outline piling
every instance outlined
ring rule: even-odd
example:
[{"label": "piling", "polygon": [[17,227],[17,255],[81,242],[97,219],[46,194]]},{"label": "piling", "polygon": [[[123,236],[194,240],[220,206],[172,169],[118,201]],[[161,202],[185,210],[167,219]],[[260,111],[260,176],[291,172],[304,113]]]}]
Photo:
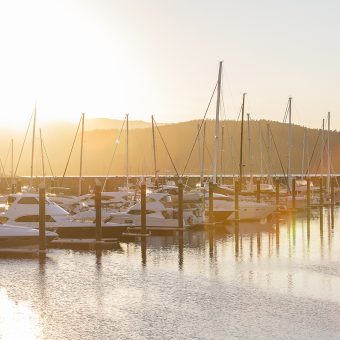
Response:
[{"label": "piling", "polygon": [[143,181],[141,185],[141,225],[142,233],[146,234],[147,233],[146,224],[146,184],[144,180]]},{"label": "piling", "polygon": [[335,179],[333,176],[331,179],[331,202],[332,208],[335,204]]},{"label": "piling", "polygon": [[46,251],[46,234],[45,215],[46,217],[45,208],[45,186],[42,184],[39,189],[39,252],[41,253],[45,253]]},{"label": "piling", "polygon": [[307,205],[308,215],[310,212],[311,197],[310,186],[311,181],[309,177],[307,179]]},{"label": "piling", "polygon": [[335,179],[333,176],[331,179],[331,227],[334,228],[334,214],[335,198]]},{"label": "piling", "polygon": [[179,180],[178,183],[178,226],[181,230],[183,227],[183,185],[182,180]]},{"label": "piling", "polygon": [[101,185],[99,181],[97,179],[95,186],[95,200],[96,220],[96,241],[98,242],[102,241],[102,232],[101,209]]},{"label": "piling", "polygon": [[276,188],[276,208],[277,212],[279,211],[280,201],[280,184],[279,180],[276,180],[276,184],[275,182]]},{"label": "piling", "polygon": [[209,223],[213,223],[214,222],[213,219],[213,183],[211,182],[209,182],[209,204],[208,208],[209,212]]},{"label": "piling", "polygon": [[183,184],[182,180],[179,180],[178,183],[178,226],[179,230],[178,234],[179,248],[179,269],[181,270],[183,266],[183,250],[184,246],[183,223]]},{"label": "piling", "polygon": [[239,181],[235,181],[234,188],[234,199],[235,207],[234,205],[235,213],[235,219],[238,223],[239,219]]},{"label": "piling", "polygon": [[296,180],[294,177],[292,180],[292,208],[295,209],[296,205]]},{"label": "piling", "polygon": [[323,198],[323,179],[324,178],[320,177],[319,188],[320,202],[320,206],[323,206],[324,203]]},{"label": "piling", "polygon": [[319,192],[320,197],[319,200],[320,206],[319,210],[320,214],[320,236],[322,239],[323,235],[323,206],[324,202],[323,197],[323,180],[322,176],[320,177]]},{"label": "piling", "polygon": [[257,203],[260,203],[261,195],[261,188],[260,184],[261,184],[260,180],[257,180],[256,183],[256,193]]}]

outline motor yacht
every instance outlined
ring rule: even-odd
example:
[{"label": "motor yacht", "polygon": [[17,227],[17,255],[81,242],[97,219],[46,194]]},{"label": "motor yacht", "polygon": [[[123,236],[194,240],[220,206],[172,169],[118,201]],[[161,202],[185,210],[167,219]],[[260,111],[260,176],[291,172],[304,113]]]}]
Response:
[{"label": "motor yacht", "polygon": [[[35,246],[39,244],[39,230],[25,227],[22,227],[4,224],[0,226],[0,248],[19,248],[25,246]],[[54,239],[58,237],[57,233],[46,231],[46,244],[50,243]]]}]

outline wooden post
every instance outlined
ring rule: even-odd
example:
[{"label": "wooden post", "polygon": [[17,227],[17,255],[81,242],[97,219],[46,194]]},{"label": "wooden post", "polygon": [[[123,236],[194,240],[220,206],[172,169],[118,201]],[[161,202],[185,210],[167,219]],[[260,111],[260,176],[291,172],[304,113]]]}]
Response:
[{"label": "wooden post", "polygon": [[98,179],[97,181],[96,179],[95,190],[95,200],[96,220],[96,241],[99,242],[102,240],[102,232],[101,209],[101,184]]},{"label": "wooden post", "polygon": [[261,184],[260,180],[257,180],[256,183],[256,191],[257,203],[260,203],[261,197],[261,188],[260,184]]},{"label": "wooden post", "polygon": [[39,252],[43,253],[46,252],[46,234],[45,217],[46,213],[45,212],[45,186],[42,184],[39,189]]},{"label": "wooden post", "polygon": [[178,234],[179,240],[178,238],[179,244],[178,243],[179,249],[179,269],[181,270],[183,267],[183,256],[184,240],[183,235],[184,237],[183,228],[183,184],[181,178],[178,182],[178,226],[179,230]]},{"label": "wooden post", "polygon": [[210,180],[209,185],[209,208],[208,206],[209,214],[209,223],[213,223],[213,215],[214,211],[213,206],[213,184]]},{"label": "wooden post", "polygon": [[277,212],[279,211],[280,199],[280,183],[278,179],[276,181],[276,208]]},{"label": "wooden post", "polygon": [[330,182],[331,186],[331,205],[334,206],[335,204],[335,179],[333,176],[330,181],[331,183]]},{"label": "wooden post", "polygon": [[292,180],[292,208],[295,209],[296,205],[296,180],[294,177]]},{"label": "wooden post", "polygon": [[141,225],[142,233],[147,233],[146,226],[146,184],[144,180],[143,181],[141,185]]},{"label": "wooden post", "polygon": [[181,178],[178,182],[178,227],[182,229],[183,227],[183,184]]},{"label": "wooden post", "polygon": [[307,179],[307,203],[308,215],[310,211],[311,198],[310,191],[310,185],[311,181],[309,177]]},{"label": "wooden post", "polygon": [[235,212],[234,216],[236,221],[239,221],[239,184],[240,186],[239,181],[235,181],[234,188],[234,199],[235,207],[234,205]]},{"label": "wooden post", "polygon": [[320,202],[320,204],[322,207],[324,202],[323,201],[323,179],[324,178],[320,177],[319,188]]}]

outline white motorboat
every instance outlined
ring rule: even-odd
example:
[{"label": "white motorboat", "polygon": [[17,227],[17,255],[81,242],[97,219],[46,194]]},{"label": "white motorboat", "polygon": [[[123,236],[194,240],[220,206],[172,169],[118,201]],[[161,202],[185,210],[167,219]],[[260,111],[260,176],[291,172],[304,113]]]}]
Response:
[{"label": "white motorboat", "polygon": [[[45,202],[46,216],[45,214],[46,227],[47,229],[56,231],[60,237],[86,237],[91,238],[95,237],[95,222],[94,218],[86,220],[73,218],[69,213],[48,198],[46,198]],[[8,205],[6,210],[0,214],[0,222],[18,226],[33,228],[37,228],[39,221],[39,198],[38,194],[28,193],[23,194],[16,194],[8,195]],[[102,223],[102,229],[103,237],[111,237],[119,235],[126,230],[126,228],[132,224]]]},{"label": "white motorboat", "polygon": [[[251,201],[245,201],[239,200],[239,220],[261,220],[266,218],[274,212],[277,206],[266,203],[259,203]],[[225,217],[229,220],[235,219],[235,202],[233,198],[229,196],[225,195],[219,194],[214,193],[213,198],[213,208],[214,212],[222,212],[229,213]],[[208,209],[209,198],[209,194],[207,192],[205,198],[206,205],[206,209]]]},{"label": "white motorboat", "polygon": [[[178,227],[178,210],[173,207],[173,203],[170,195],[166,193],[151,193],[147,195],[146,202],[146,225],[149,227]],[[132,206],[125,212],[113,213],[106,221],[117,223],[130,223],[138,227],[141,226],[141,201]],[[203,218],[196,207],[185,209],[184,207],[183,216],[183,223],[184,227],[188,227],[200,224],[202,223]]]},{"label": "white motorboat", "polygon": [[[14,226],[5,224],[0,226],[0,248],[19,248],[25,246],[31,246],[38,245],[39,241],[39,230],[25,227]],[[57,233],[46,231],[46,244],[50,243],[54,239],[58,237]]]}]

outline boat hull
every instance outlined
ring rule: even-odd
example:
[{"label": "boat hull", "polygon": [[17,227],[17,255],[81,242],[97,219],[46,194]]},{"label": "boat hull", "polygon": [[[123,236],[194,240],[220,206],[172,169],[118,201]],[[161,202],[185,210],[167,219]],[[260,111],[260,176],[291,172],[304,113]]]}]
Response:
[{"label": "boat hull", "polygon": [[[55,232],[59,235],[60,238],[96,238],[96,226],[60,226],[54,228]],[[122,233],[126,231],[127,227],[126,225],[124,226],[102,226],[102,237],[107,238],[120,237]]]}]

